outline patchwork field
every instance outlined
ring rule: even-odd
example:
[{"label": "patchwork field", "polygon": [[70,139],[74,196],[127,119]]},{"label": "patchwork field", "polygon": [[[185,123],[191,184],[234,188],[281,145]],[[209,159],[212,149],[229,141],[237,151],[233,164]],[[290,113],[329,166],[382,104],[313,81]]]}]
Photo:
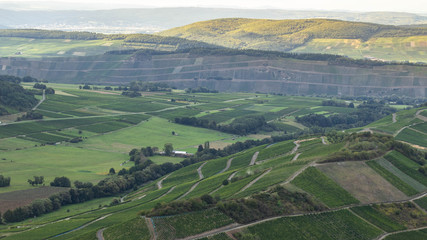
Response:
[{"label": "patchwork field", "polygon": [[408,197],[384,179],[369,167],[362,162],[343,162],[339,163],[324,164],[316,167],[336,182],[343,188],[354,196],[358,200],[363,203],[381,202],[393,200],[402,200]]},{"label": "patchwork field", "polygon": [[318,170],[314,167],[309,167],[301,174],[296,177],[291,183],[304,190],[312,194],[317,198],[330,207],[334,207],[356,203],[360,202],[355,198],[348,192],[322,172]]}]

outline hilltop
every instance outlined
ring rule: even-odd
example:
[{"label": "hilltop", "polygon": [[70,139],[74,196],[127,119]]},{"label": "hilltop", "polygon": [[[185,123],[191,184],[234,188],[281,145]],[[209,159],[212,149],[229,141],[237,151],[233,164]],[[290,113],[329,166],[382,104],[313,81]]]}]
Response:
[{"label": "hilltop", "polygon": [[[274,19],[290,19],[323,18],[351,21],[371,22],[381,24],[402,25],[427,24],[427,16],[418,14],[401,12],[349,12],[327,11],[313,11],[270,9],[243,9],[221,8],[156,8],[93,10],[77,11],[79,10],[58,10],[42,11],[39,2],[36,8],[31,9],[29,2],[25,5],[30,9],[22,10],[14,10],[0,9],[0,22],[3,24],[12,28],[38,28],[54,30],[81,31],[90,31],[106,33],[152,33],[201,21],[222,18],[251,18]],[[5,2],[1,7],[8,8]]]},{"label": "hilltop", "polygon": [[[404,27],[358,22],[353,22],[325,19],[278,20],[237,18],[226,18],[199,22],[157,33],[161,36],[171,36],[206,42],[230,48],[304,52],[338,54],[358,58],[368,57],[387,60],[408,61],[427,61],[423,56],[427,32],[427,27]],[[397,49],[403,53],[393,53]]]}]

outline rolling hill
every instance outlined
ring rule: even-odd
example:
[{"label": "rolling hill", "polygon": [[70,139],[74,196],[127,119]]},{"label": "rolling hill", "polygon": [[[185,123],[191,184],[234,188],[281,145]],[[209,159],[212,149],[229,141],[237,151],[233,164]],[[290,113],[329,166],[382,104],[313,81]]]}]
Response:
[{"label": "rolling hill", "polygon": [[[0,22],[12,28],[30,28],[73,31],[90,31],[106,33],[152,33],[201,21],[222,18],[251,18],[274,19],[290,19],[323,18],[351,21],[371,22],[381,24],[402,25],[423,24],[427,24],[427,16],[419,14],[399,12],[349,12],[327,11],[306,11],[274,9],[242,9],[220,8],[154,8],[98,10],[87,10],[83,11],[71,10],[66,11],[62,10],[53,10],[47,11],[39,10],[42,3],[38,3],[36,9],[31,7],[32,4],[29,2],[24,5],[29,9],[22,10],[22,6],[16,10],[7,10],[7,3],[2,4],[3,9],[0,10]],[[14,9],[13,6],[8,9]]]},{"label": "rolling hill", "polygon": [[206,42],[232,48],[284,51],[341,54],[356,58],[375,58],[390,61],[402,61],[427,62],[425,56],[425,46],[427,37],[427,27],[402,27],[359,22],[350,22],[337,20],[321,19],[283,20],[250,19],[240,18],[226,18],[194,23],[186,26],[175,28],[158,33],[161,36],[171,36]]}]

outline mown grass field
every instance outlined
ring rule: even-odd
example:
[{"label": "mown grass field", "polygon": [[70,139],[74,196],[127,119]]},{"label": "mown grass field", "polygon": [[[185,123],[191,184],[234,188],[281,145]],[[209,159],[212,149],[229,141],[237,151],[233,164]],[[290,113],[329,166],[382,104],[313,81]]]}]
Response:
[{"label": "mown grass field", "polygon": [[63,146],[45,146],[26,149],[18,151],[11,151],[2,153],[2,158],[7,159],[0,161],[0,168],[11,177],[11,186],[6,188],[0,188],[0,192],[8,192],[12,191],[33,188],[27,183],[27,179],[31,179],[35,176],[44,176],[47,186],[56,177],[66,176],[73,180],[96,182],[105,178],[110,168],[113,167],[117,169],[121,168],[120,164],[127,160],[128,156],[124,154],[107,152],[103,152],[79,148]]}]

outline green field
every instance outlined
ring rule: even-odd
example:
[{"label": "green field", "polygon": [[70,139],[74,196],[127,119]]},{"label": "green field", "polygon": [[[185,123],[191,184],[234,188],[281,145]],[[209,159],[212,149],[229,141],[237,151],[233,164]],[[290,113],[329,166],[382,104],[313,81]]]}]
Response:
[{"label": "green field", "polygon": [[357,240],[368,239],[372,239],[379,235],[382,231],[365,222],[351,213],[347,210],[341,210],[341,211],[295,217],[285,217],[252,226],[247,229],[254,237],[258,237],[260,239],[269,239],[273,240],[280,239],[287,239],[291,240],[298,239],[305,239],[309,240],[316,239],[353,239]]},{"label": "green field", "polygon": [[372,57],[378,59],[386,59],[390,61],[401,61],[424,62],[426,61],[425,56],[426,52],[421,43],[427,40],[427,36],[413,36],[411,37],[389,38],[376,38],[365,41],[358,39],[314,39],[308,42],[303,46],[292,50],[292,52],[301,53],[319,53],[344,55],[353,58],[362,59],[368,57]]},{"label": "green field", "polygon": [[[408,184],[400,179],[400,178],[388,170],[384,167],[382,166],[385,164],[380,164],[376,161],[371,161],[367,162],[368,167],[369,166],[394,186],[404,193],[408,196],[414,195],[418,193],[418,191],[416,190]],[[389,168],[391,167],[390,165]]]},{"label": "green field", "polygon": [[[12,177],[11,187],[0,188],[0,193],[13,195],[12,191],[24,189],[41,190],[28,184],[26,180],[36,176],[44,176],[46,186],[56,177],[67,176],[72,182],[76,180],[95,183],[108,177],[108,169],[128,169],[135,164],[129,161],[129,151],[134,148],[155,147],[162,151],[165,143],[173,143],[174,149],[196,153],[198,146],[208,141],[213,149],[222,148],[237,141],[257,139],[278,134],[285,130],[238,136],[209,129],[176,124],[172,121],[176,117],[193,116],[199,114],[204,119],[215,119],[225,124],[230,123],[234,118],[263,113],[272,123],[285,124],[299,129],[304,128],[295,122],[295,117],[312,113],[328,115],[336,112],[347,113],[355,109],[321,106],[322,98],[286,96],[247,93],[187,94],[182,91],[143,93],[143,97],[130,98],[119,95],[114,91],[104,91],[101,86],[99,92],[79,90],[77,85],[49,84],[60,94],[50,95],[38,112],[47,113],[42,121],[24,121],[19,123],[0,126],[0,174]],[[184,158],[156,155],[148,158],[157,164],[172,162],[179,169],[173,172],[166,171],[166,167],[153,165],[149,167],[162,169],[147,182],[116,195],[77,204],[63,206],[57,211],[18,223],[0,225],[0,238],[10,233],[18,233],[4,239],[43,239],[59,234],[55,239],[94,240],[97,230],[104,229],[105,239],[146,239],[150,237],[143,215],[155,207],[161,207],[174,201],[179,202],[209,194],[221,201],[243,198],[249,199],[253,193],[266,194],[275,184],[282,184],[301,169],[343,148],[346,142],[322,144],[319,135],[306,135],[299,139],[315,139],[303,142],[296,153],[301,153],[297,161],[291,161],[296,154],[288,154],[295,146],[294,139],[272,144],[267,143],[248,149],[239,145],[243,151],[233,151],[231,155],[218,155],[213,159],[187,160],[183,162]],[[292,218],[286,217],[260,224],[271,224],[278,228],[253,231],[258,225],[245,230],[261,239],[283,239],[284,234],[298,237],[292,239],[372,239],[382,231],[362,221],[347,210],[335,212],[316,214]],[[358,203],[358,195],[321,169],[332,165],[319,163],[317,167],[310,167],[298,175],[291,183],[283,185],[292,191],[306,192],[331,208]],[[233,223],[231,219],[215,208],[204,211],[152,218],[155,224],[159,239],[183,238]],[[396,152],[391,152],[382,160],[376,160],[369,163],[381,176],[408,195],[425,191],[425,177],[418,172],[419,165]],[[364,218],[385,231],[395,231],[405,224],[389,215],[386,208],[379,210],[373,208],[353,210]],[[406,115],[409,122],[413,121],[414,109],[397,115],[401,121]],[[143,170],[140,175],[125,175],[128,180],[144,177],[149,173]],[[97,218],[102,218],[77,231],[67,232]],[[244,187],[270,169],[268,173],[242,192]],[[346,175],[350,171],[358,172],[349,166],[345,171],[340,171],[337,175]],[[82,137],[83,142],[73,143],[65,141],[77,137]],[[206,239],[228,239],[223,233]],[[124,202],[113,206],[107,205],[123,197]],[[250,166],[251,158],[259,151],[256,163]],[[300,199],[288,199],[291,205],[297,205]],[[420,216],[418,224],[425,218],[410,208],[412,214]],[[203,164],[201,171],[204,177],[200,179],[197,169]],[[415,202],[425,208],[424,198]],[[157,182],[167,176],[159,190]],[[234,178],[225,185],[224,181],[233,174]],[[350,162],[356,167],[364,162]],[[416,125],[417,130],[423,130],[423,125]],[[60,143],[55,145],[42,145],[43,143]],[[385,200],[395,200],[389,194]],[[338,163],[345,167],[351,163]],[[355,187],[358,181],[351,181]],[[165,61],[171,61],[165,55]],[[188,192],[197,183],[197,187]],[[27,232],[20,231],[35,228]],[[15,226],[26,226],[19,229]],[[228,161],[231,165],[226,169]]]},{"label": "green field", "polygon": [[364,219],[367,220],[379,228],[387,232],[392,232],[406,229],[405,227],[395,222],[391,219],[387,217],[387,216],[376,210],[376,208],[372,206],[364,206],[360,207],[357,207],[351,208],[351,210]]},{"label": "green field", "polygon": [[396,151],[394,151],[384,156],[386,157],[383,157],[387,160],[404,173],[417,181],[425,186],[427,186],[427,179],[423,174],[418,171],[419,165],[413,161]]},{"label": "green field", "polygon": [[415,231],[411,231],[400,233],[390,235],[385,238],[387,240],[399,240],[403,239],[418,240],[423,240],[427,238],[427,230],[425,229],[423,230]]},{"label": "green field", "polygon": [[196,212],[174,216],[160,217],[152,218],[155,225],[157,236],[161,239],[172,239],[181,238],[194,235],[200,233],[227,225],[233,223],[233,220],[218,210],[216,209],[209,209],[204,211]]},{"label": "green field", "polygon": [[38,147],[16,151],[3,152],[1,157],[7,159],[4,161],[0,161],[0,168],[11,176],[11,186],[7,188],[0,188],[0,192],[6,192],[23,189],[32,188],[26,181],[34,176],[44,176],[47,185],[56,177],[66,176],[73,180],[96,182],[105,178],[110,168],[113,167],[120,169],[120,164],[127,160],[128,156],[119,153],[103,152],[85,149],[63,146],[45,146],[43,147]]},{"label": "green field", "polygon": [[356,203],[360,202],[352,196],[346,191],[342,188],[336,183],[314,167],[309,167],[301,174],[297,176],[291,183],[304,190],[312,194],[321,201],[330,207],[334,207]]},{"label": "green field", "polygon": [[136,217],[138,218],[131,219],[125,222],[106,229],[103,233],[104,238],[113,240],[126,239],[132,239],[149,240],[150,238],[150,234],[148,228],[144,219],[140,217]]},{"label": "green field", "polygon": [[421,198],[413,201],[416,203],[422,208],[425,210],[427,210],[427,197],[422,197],[424,198]]},{"label": "green field", "polygon": [[407,128],[402,131],[396,136],[396,139],[418,145],[422,147],[427,147],[427,136],[426,131],[424,134],[411,129],[412,128]]},{"label": "green field", "polygon": [[[162,149],[165,143],[172,143],[175,149],[183,149],[194,148],[193,152],[197,150],[197,146],[207,141],[215,141],[225,139],[231,139],[231,135],[207,129],[181,125],[169,122],[163,118],[153,117],[147,121],[137,126],[120,131],[105,135],[93,137],[84,142],[83,147],[86,148],[95,149],[99,151],[111,150],[119,152],[127,152],[134,148],[139,148],[145,146],[154,146]],[[173,130],[177,135],[172,135]]]}]

